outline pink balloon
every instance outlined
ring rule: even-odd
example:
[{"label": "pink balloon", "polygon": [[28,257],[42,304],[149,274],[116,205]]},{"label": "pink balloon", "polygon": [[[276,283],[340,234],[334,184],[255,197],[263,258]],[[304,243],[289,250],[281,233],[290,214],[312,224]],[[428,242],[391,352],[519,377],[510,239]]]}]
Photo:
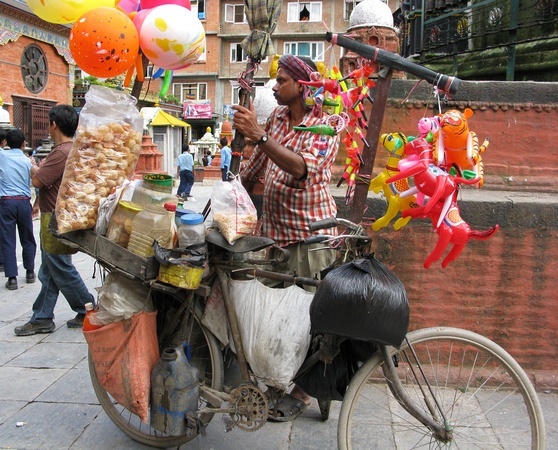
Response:
[{"label": "pink balloon", "polygon": [[138,32],[139,33],[145,19],[149,14],[152,10],[150,9],[143,9],[138,12],[132,16],[132,18],[134,25],[135,25]]},{"label": "pink balloon", "polygon": [[139,8],[139,0],[119,0],[116,5],[116,6],[120,8],[127,14],[134,13],[132,12],[137,12]]},{"label": "pink balloon", "polygon": [[157,7],[157,6],[173,4],[187,8],[189,10],[191,10],[191,4],[190,0],[140,0],[141,9],[148,9]]}]

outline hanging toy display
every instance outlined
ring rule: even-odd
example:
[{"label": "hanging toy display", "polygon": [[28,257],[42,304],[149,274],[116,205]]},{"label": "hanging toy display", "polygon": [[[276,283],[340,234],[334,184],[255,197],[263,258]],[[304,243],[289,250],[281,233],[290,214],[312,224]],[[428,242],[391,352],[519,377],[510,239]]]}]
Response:
[{"label": "hanging toy display", "polygon": [[489,142],[487,138],[480,146],[476,134],[468,128],[468,120],[472,115],[472,110],[467,109],[463,112],[452,110],[430,117],[424,117],[418,123],[418,133],[416,137],[408,136],[402,132],[382,134],[380,141],[389,154],[384,170],[372,179],[358,175],[363,162],[361,147],[370,146],[366,138],[367,122],[363,101],[374,102],[369,93],[376,86],[372,76],[375,66],[362,59],[361,65],[343,77],[338,67],[333,66],[327,79],[320,73],[311,74],[310,81],[296,80],[301,84],[310,87],[311,93],[306,100],[306,104],[314,109],[315,116],[320,118],[325,107],[331,108],[322,123],[308,127],[295,125],[294,130],[315,132],[314,146],[322,156],[328,151],[329,137],[345,133],[341,141],[346,154],[344,171],[337,185],[347,184],[346,205],[351,206],[357,181],[368,182],[370,191],[383,194],[387,203],[387,209],[384,215],[373,222],[372,228],[375,232],[387,226],[395,219],[393,226],[396,231],[402,228],[412,219],[429,218],[439,237],[436,247],[424,262],[425,269],[439,259],[450,243],[454,245],[442,263],[442,268],[455,260],[470,239],[485,239],[493,235],[498,229],[497,225],[485,231],[474,231],[461,217],[457,201],[457,194],[462,185],[474,185],[481,187],[483,183],[483,168],[481,155],[486,149]]}]

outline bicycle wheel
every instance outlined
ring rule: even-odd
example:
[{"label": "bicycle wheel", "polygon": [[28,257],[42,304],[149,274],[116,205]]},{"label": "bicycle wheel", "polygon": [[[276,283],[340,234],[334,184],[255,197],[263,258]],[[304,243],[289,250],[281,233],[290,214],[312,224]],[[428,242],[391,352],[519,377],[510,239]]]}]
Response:
[{"label": "bicycle wheel", "polygon": [[429,328],[410,333],[400,349],[388,348],[390,355],[398,360],[397,373],[404,390],[414,404],[436,423],[451,429],[450,440],[445,442],[438,441],[429,429],[407,412],[396,399],[392,391],[393,385],[384,375],[384,361],[381,355],[375,355],[360,368],[350,383],[341,408],[338,426],[338,445],[340,449],[431,448],[522,448],[543,449],[545,445],[545,432],[542,410],[536,393],[526,374],[512,357],[497,344],[473,332],[451,328]]},{"label": "bicycle wheel", "polygon": [[[219,344],[216,338],[200,324],[201,310],[197,305],[195,308],[186,310],[180,329],[188,332],[175,334],[176,345],[185,340],[189,343],[192,354],[191,362],[199,371],[201,380],[214,389],[221,390],[223,386],[224,372],[223,362]],[[151,427],[148,422],[144,423],[135,415],[117,403],[98,381],[92,359],[89,353],[89,370],[95,393],[103,409],[116,426],[137,442],[158,448],[177,447],[193,439],[198,435],[195,431],[184,435],[176,436],[166,435]],[[200,419],[204,424],[208,424],[212,418],[214,414],[203,414]],[[200,408],[206,405],[200,397]]]}]

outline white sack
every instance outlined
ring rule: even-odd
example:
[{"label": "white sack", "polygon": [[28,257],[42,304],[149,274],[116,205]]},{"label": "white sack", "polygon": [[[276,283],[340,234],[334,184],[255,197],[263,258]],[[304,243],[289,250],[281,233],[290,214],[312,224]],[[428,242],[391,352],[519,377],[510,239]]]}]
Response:
[{"label": "white sack", "polygon": [[231,280],[230,288],[232,301],[238,318],[242,341],[248,362],[255,375],[266,384],[285,391],[305,359],[310,345],[310,324],[309,307],[314,295],[294,285],[284,289],[269,288],[256,280],[243,281]]}]

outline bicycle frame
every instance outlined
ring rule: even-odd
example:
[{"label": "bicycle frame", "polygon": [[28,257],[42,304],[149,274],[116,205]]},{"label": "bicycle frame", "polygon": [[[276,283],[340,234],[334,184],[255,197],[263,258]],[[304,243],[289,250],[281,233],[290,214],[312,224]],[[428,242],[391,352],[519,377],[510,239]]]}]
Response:
[{"label": "bicycle frame", "polygon": [[[214,266],[226,311],[227,319],[241,372],[243,383],[252,383],[253,381],[245,355],[238,320],[232,302],[228,286],[228,277],[232,272],[246,274],[259,278],[265,278],[290,283],[318,287],[320,280],[300,277],[258,268],[256,260],[247,259],[246,263],[251,263],[249,267],[243,267],[237,262],[226,260],[215,260],[211,263]],[[397,375],[394,364],[385,345],[379,345],[379,350],[385,363],[384,367],[386,378],[390,381],[389,386],[401,406],[420,422],[432,431],[438,440],[445,442],[451,441],[451,427],[446,423],[445,428],[435,421],[436,409],[433,405],[428,405],[432,415],[427,416],[410,400]],[[355,248],[348,244],[349,239],[369,239],[363,227],[344,219],[329,219],[312,225],[314,229],[329,228],[332,224],[343,225],[352,230],[352,234],[344,234],[340,236],[321,236],[309,239],[308,242],[315,242],[342,241],[345,248],[350,254],[352,259],[363,254],[368,245],[362,246],[355,252]],[[201,395],[214,407],[200,410],[200,413],[238,413],[237,408],[221,408],[221,402],[228,402],[230,397],[227,393],[216,391],[206,386],[201,386]],[[319,350],[306,360],[299,372],[306,370],[319,361]],[[263,259],[258,263],[271,262]],[[420,372],[420,362],[416,360]]]}]

